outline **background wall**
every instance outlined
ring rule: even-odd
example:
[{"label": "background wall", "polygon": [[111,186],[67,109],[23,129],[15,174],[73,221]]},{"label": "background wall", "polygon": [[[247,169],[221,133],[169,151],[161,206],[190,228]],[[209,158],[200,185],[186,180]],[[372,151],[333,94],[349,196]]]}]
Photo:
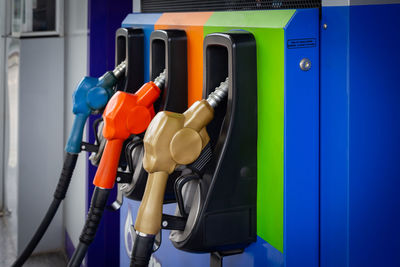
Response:
[{"label": "background wall", "polygon": [[[80,81],[87,73],[88,55],[88,50],[87,46],[88,38],[88,0],[70,0],[65,2],[64,16],[65,34],[65,98],[64,121],[65,126],[64,133],[64,142],[66,142],[73,123],[72,104],[72,94]],[[75,248],[78,242],[80,233],[85,221],[86,208],[86,194],[87,190],[86,173],[86,152],[82,152],[79,157],[72,181],[64,203],[64,222],[66,230]]]},{"label": "background wall", "polygon": [[[6,24],[10,25],[10,9],[6,7],[12,0],[1,1],[0,13],[1,41],[0,53],[1,75],[5,79],[0,79],[0,132],[0,174],[6,178],[7,191],[7,200],[12,211],[10,215],[2,218],[2,244],[6,245],[7,251],[6,258],[11,259],[21,252],[35,231],[47,209],[52,197],[51,193],[54,189],[59,171],[62,164],[64,92],[64,42],[63,37],[30,38],[22,39],[7,37]],[[35,253],[62,249],[62,217],[60,212],[55,217],[47,232],[37,247]],[[3,142],[6,149],[1,148]],[[7,55],[3,52],[6,48]]]}]

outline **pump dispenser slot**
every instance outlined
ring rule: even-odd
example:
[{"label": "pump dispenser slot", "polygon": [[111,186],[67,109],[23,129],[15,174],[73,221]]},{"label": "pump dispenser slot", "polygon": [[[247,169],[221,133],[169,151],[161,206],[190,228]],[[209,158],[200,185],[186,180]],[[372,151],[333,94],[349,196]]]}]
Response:
[{"label": "pump dispenser slot", "polygon": [[[215,33],[206,36],[204,40],[204,65],[203,98],[205,98],[228,77],[229,84],[228,96],[216,107],[213,120],[207,127],[213,153],[212,158],[199,175],[199,179],[188,182],[188,190],[192,191],[183,198],[183,205],[188,215],[185,230],[181,231],[177,230],[171,231],[170,239],[176,248],[192,252],[220,252],[225,255],[230,251],[240,251],[256,240],[257,160],[257,77],[256,44],[253,34],[243,31],[232,31],[225,33]],[[181,194],[185,195],[185,188]],[[178,209],[177,215],[181,215]]]},{"label": "pump dispenser slot", "polygon": [[[218,45],[209,45],[205,49],[207,77],[204,81],[207,91],[203,91],[203,98],[207,98],[208,94],[210,93],[224,81],[228,76],[229,70],[228,50],[226,46]],[[216,143],[219,139],[220,132],[221,130],[226,113],[227,103],[226,97],[216,108],[214,114],[214,118],[207,127],[207,131],[210,136],[211,144],[215,156],[215,149]]]},{"label": "pump dispenser slot", "polygon": [[164,41],[164,40],[159,39],[155,39],[151,41],[151,75],[150,79],[152,79],[152,80],[157,77],[157,73],[161,73],[165,68],[166,54],[166,45]]},{"label": "pump dispenser slot", "polygon": [[[160,74],[166,68],[166,82],[160,100],[156,102],[154,106],[156,110],[160,111],[164,110],[176,112],[183,112],[187,107],[187,39],[185,31],[181,30],[157,30],[152,33],[150,39],[151,52],[150,57],[150,79],[152,80]],[[170,92],[171,88],[173,91],[178,90],[180,95]]]},{"label": "pump dispenser slot", "polygon": [[136,28],[119,28],[116,32],[116,53],[115,62],[116,66],[125,61],[126,63],[125,79],[121,79],[121,81],[117,83],[116,87],[116,91],[125,91],[130,93],[134,93],[143,85],[144,81],[144,67],[143,69],[144,61],[143,51],[144,49],[144,34],[142,29]]},{"label": "pump dispenser slot", "polygon": [[[152,33],[150,39],[150,80],[154,80],[158,76],[165,70],[166,72],[165,86],[162,90],[160,98],[154,104],[154,108],[156,112],[165,110],[175,112],[184,112],[187,107],[187,39],[185,31],[181,30],[174,30],[157,30]],[[136,145],[128,146],[126,152],[129,157],[139,159],[137,160],[132,160],[130,164],[130,169],[133,174],[132,182],[121,189],[126,197],[135,200],[141,200],[143,196],[147,180],[147,172],[142,168],[143,148],[142,136],[138,136],[134,141]],[[170,177],[164,199],[165,203],[175,202],[174,183],[177,177],[179,177],[180,173],[172,173]]]}]

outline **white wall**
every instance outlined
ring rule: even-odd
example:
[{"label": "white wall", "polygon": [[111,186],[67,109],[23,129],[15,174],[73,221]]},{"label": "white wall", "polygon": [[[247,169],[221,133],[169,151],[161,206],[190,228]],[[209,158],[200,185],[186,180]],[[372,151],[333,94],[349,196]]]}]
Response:
[{"label": "white wall", "polygon": [[[88,17],[88,5],[87,0],[67,0],[65,3],[64,15],[65,35],[65,106],[64,116],[65,124],[65,134],[64,141],[65,143],[71,129],[73,120],[72,107],[72,94],[80,81],[87,73],[88,55],[87,51],[88,39],[88,27],[87,23]],[[64,204],[64,221],[65,227],[75,247],[77,246],[81,230],[84,224],[86,211],[86,193],[87,189],[86,176],[86,152],[82,152],[79,156],[78,161]]]}]

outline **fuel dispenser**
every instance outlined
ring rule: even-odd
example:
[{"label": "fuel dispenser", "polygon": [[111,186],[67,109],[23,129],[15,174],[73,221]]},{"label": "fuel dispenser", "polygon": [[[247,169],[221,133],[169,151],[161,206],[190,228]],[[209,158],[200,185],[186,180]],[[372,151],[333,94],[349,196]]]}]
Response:
[{"label": "fuel dispenser", "polygon": [[[206,100],[197,101],[183,114],[167,112],[159,112],[149,126],[144,138],[144,148],[143,167],[149,173],[145,191],[135,223],[136,234],[134,238],[131,260],[131,266],[148,266],[154,246],[155,235],[163,228],[173,229],[170,238],[176,248],[192,252],[213,252],[220,256],[240,253],[248,245],[256,240],[257,150],[257,77],[256,42],[251,32],[233,32],[209,34],[204,41],[204,81],[203,96]],[[169,176],[178,165],[185,165],[193,172],[179,177],[175,180],[174,189],[179,204],[175,215],[186,223],[175,228],[168,223],[171,217],[163,215],[163,198]],[[212,257],[212,262],[217,261],[222,264],[222,257]]]},{"label": "fuel dispenser", "polygon": [[[133,265],[146,265],[151,253],[150,266],[221,266],[223,258],[225,266],[340,266],[352,264],[356,266],[398,265],[399,259],[394,252],[399,244],[387,237],[400,232],[397,227],[399,220],[394,214],[399,202],[394,200],[398,194],[398,164],[393,164],[393,159],[398,159],[398,134],[393,123],[396,119],[398,88],[396,81],[399,37],[397,33],[399,1],[296,1],[207,1],[177,1],[174,5],[167,1],[143,1],[133,14],[129,14],[123,22],[124,26],[145,28],[145,39],[153,29],[184,28],[188,37],[188,51],[196,56],[188,57],[188,69],[205,64],[198,56],[209,60],[224,54],[223,45],[212,45],[204,51],[192,44],[200,45],[207,34],[237,29],[251,32],[257,42],[257,99],[250,99],[252,87],[236,92],[234,79],[222,68],[207,67],[204,88],[231,87],[234,92],[220,102],[214,111],[214,118],[206,128],[210,140],[194,141],[193,148],[202,148],[197,160],[179,165],[167,178],[149,164],[145,168],[154,173],[152,178],[147,180],[148,190],[162,189],[167,179],[165,194],[159,193],[147,197],[139,180],[129,180],[142,170],[139,163],[143,157],[143,136],[130,146],[127,156],[127,169],[116,176],[122,180],[121,189],[128,196],[122,207],[120,241],[120,266],[129,266],[133,238],[135,242]],[[143,233],[138,236],[132,226],[142,194],[142,211],[152,203],[157,203],[156,215],[157,223],[149,231],[144,214],[135,225]],[[240,113],[231,112],[240,106],[249,105],[243,112],[251,111],[257,102],[258,113],[245,117],[245,122],[253,124],[257,118],[257,136],[244,130],[251,129],[239,123]],[[190,104],[199,99],[201,89],[189,86],[204,75],[198,71],[189,71],[188,87]],[[158,229],[171,229],[171,233],[162,230],[163,240],[171,239],[158,248],[151,245]],[[246,165],[248,143],[252,147],[257,140],[257,157],[250,161],[257,166]],[[172,183],[177,205],[167,204],[168,183]],[[257,193],[246,195],[239,191],[253,188],[257,182]],[[167,147],[174,164],[183,162],[181,158],[175,158]],[[183,126],[187,117],[181,114],[170,121],[183,120]],[[232,161],[231,155],[243,154],[239,162]],[[374,59],[372,64],[366,64],[366,55]],[[241,68],[239,74],[251,67],[247,63]],[[235,146],[246,139],[246,146]],[[236,130],[242,131],[240,136],[233,135]],[[144,147],[152,141],[146,137]],[[364,234],[372,229],[375,235]],[[237,63],[241,57],[231,57]],[[226,109],[222,119],[220,109]],[[222,258],[240,252],[244,249],[244,253]],[[247,78],[246,84],[255,81]]]},{"label": "fuel dispenser", "polygon": [[[91,77],[84,77],[77,87],[73,95],[73,112],[75,115],[74,121],[65,149],[65,156],[61,174],[49,208],[37,230],[25,249],[13,264],[13,267],[22,266],[32,253],[48,228],[67,192],[79,154],[82,150],[93,149],[95,146],[82,141],[84,129],[88,117],[92,114],[98,114],[102,111],[113,94],[117,90],[126,89],[126,86],[120,85],[129,85],[134,88],[142,83],[143,75],[135,75],[132,71],[138,71],[138,74],[143,73],[143,31],[136,29],[121,29],[116,32],[117,42],[124,42],[130,45],[134,45],[138,48],[128,54],[118,55],[118,63],[113,71],[109,71],[99,78]],[[127,71],[133,68],[131,72]]]},{"label": "fuel dispenser", "polygon": [[[134,94],[123,92],[118,92],[112,97],[103,114],[104,125],[103,132],[103,136],[107,141],[93,182],[95,186],[95,190],[92,196],[92,199],[86,222],[79,239],[80,242],[71,259],[68,266],[80,266],[88,248],[94,238],[104,210],[106,206],[107,199],[110,191],[113,187],[117,176],[119,161],[124,142],[132,135],[138,135],[144,132],[155,114],[155,110],[182,110],[187,106],[186,81],[187,72],[186,45],[186,34],[182,31],[169,30],[163,31],[160,35],[176,41],[181,45],[178,46],[179,50],[169,49],[164,44],[164,52],[160,49],[155,51],[163,55],[168,55],[168,58],[175,59],[180,66],[169,70],[171,60],[160,61],[162,65],[157,69],[162,72],[152,81],[145,84]],[[171,82],[178,77],[183,81],[177,83]]]},{"label": "fuel dispenser", "polygon": [[[212,263],[220,264],[222,259],[225,266],[281,266],[287,263],[300,262],[305,266],[315,266],[316,253],[318,249],[318,182],[319,84],[319,9],[249,10],[232,10],[222,5],[235,5],[231,3],[220,3],[224,11],[194,12],[189,8],[201,5],[197,2],[189,4],[187,12],[169,13],[136,13],[128,15],[121,25],[133,27],[153,27],[157,29],[179,28],[186,31],[188,38],[188,66],[190,70],[188,82],[189,102],[193,103],[205,96],[203,88],[197,86],[207,82],[203,73],[222,73],[211,87],[213,89],[225,80],[221,66],[205,70],[205,61],[225,52],[208,52],[210,58],[206,58],[203,42],[209,34],[238,30],[251,32],[257,44],[257,66],[253,78],[246,81],[256,83],[257,97],[248,101],[249,95],[242,95],[235,106],[249,105],[243,112],[247,121],[257,120],[257,135],[247,136],[248,130],[241,125],[243,139],[238,140],[253,145],[257,142],[257,157],[251,161],[256,169],[255,174],[253,167],[243,168],[242,172],[245,177],[254,177],[253,183],[257,183],[257,193],[253,195],[256,206],[255,223],[248,232],[255,231],[243,253],[223,258],[227,254],[239,252],[245,245],[229,248],[211,241],[214,234],[206,235],[209,224],[217,225],[211,219],[214,211],[227,204],[240,186],[234,187],[217,173],[228,165],[233,171],[239,164],[231,160],[224,162],[234,154],[222,149],[220,166],[217,160],[209,159],[209,149],[214,158],[213,141],[203,149],[199,159],[189,166],[193,169],[209,168],[215,163],[216,176],[215,185],[204,182],[212,180],[209,174],[191,170],[186,165],[178,167],[183,178],[177,178],[178,184],[177,204],[163,204],[162,229],[170,229],[174,236],[168,231],[162,231],[163,244],[151,255],[150,264],[154,266],[182,266],[204,267]],[[140,203],[126,198],[121,208],[120,237],[120,266],[128,266],[135,236],[134,222]],[[237,239],[233,235],[245,233],[241,231],[222,232],[233,226],[231,221],[238,222],[247,215],[233,215],[227,226],[215,230],[216,238]],[[200,251],[205,248],[212,253],[212,257],[207,253],[186,253]],[[248,64],[242,64],[240,72],[252,68]],[[237,115],[234,115],[231,128],[238,124]],[[163,12],[167,4],[162,1],[159,11]],[[251,108],[257,108],[257,113],[247,113]],[[244,153],[247,146],[240,146],[240,153]],[[211,140],[213,127],[209,126],[208,130]],[[218,184],[224,180],[225,191]],[[211,51],[221,46],[212,46],[207,50]],[[250,178],[239,181],[251,183]],[[196,199],[205,199],[202,205]],[[227,137],[233,129],[228,127]],[[219,120],[216,116],[210,125]],[[204,168],[201,162],[208,162]],[[246,86],[246,91],[254,87]],[[196,190],[203,192],[196,195]]]}]

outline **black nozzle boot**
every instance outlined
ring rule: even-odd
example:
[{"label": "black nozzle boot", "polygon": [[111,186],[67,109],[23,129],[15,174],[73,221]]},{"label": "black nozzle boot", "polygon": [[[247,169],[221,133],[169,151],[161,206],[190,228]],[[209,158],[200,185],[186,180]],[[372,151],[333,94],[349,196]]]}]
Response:
[{"label": "black nozzle boot", "polygon": [[105,208],[107,203],[108,198],[110,191],[109,189],[103,189],[96,186],[92,196],[90,208],[86,220],[85,225],[79,238],[80,242],[77,248],[71,258],[68,264],[68,267],[79,267],[81,264],[91,243],[93,242]]},{"label": "black nozzle boot", "polygon": [[54,193],[54,198],[56,199],[63,200],[65,197],[75,168],[78,156],[78,154],[72,154],[67,152],[65,157],[63,166],[61,174],[56,189]]},{"label": "black nozzle boot", "polygon": [[91,202],[90,208],[87,216],[84,228],[79,238],[80,242],[90,245],[94,239],[96,233],[102,217],[102,215],[106,206],[108,197],[110,192],[110,189],[102,189],[98,187],[95,187],[92,197]]},{"label": "black nozzle boot", "polygon": [[149,235],[143,236],[139,233],[137,232],[134,242],[131,256],[131,260],[130,267],[147,267],[149,263],[151,255],[153,251],[153,247],[155,239],[155,235]]}]

